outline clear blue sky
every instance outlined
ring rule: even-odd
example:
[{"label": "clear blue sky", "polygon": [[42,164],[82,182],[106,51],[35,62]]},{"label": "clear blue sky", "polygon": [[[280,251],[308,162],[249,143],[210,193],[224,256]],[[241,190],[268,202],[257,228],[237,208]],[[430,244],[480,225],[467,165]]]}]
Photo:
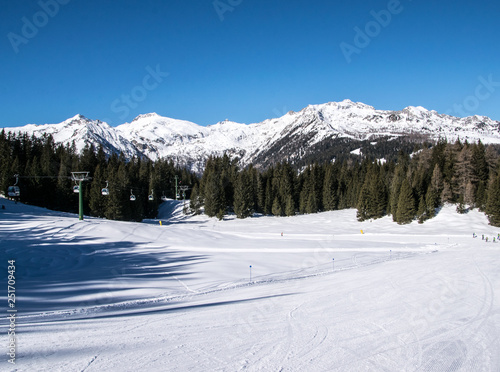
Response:
[{"label": "clear blue sky", "polygon": [[[276,0],[119,0],[17,0],[3,2],[0,17],[0,127],[60,122],[79,113],[115,125],[130,121],[141,113],[156,112],[161,115],[208,125],[226,119],[244,123],[259,122],[267,118],[280,116],[291,109],[297,111],[308,105],[349,99],[366,103],[380,109],[400,109],[412,105],[460,116],[479,114],[500,120],[500,8],[499,1],[426,0],[320,1]],[[356,30],[372,34],[363,40]]]}]

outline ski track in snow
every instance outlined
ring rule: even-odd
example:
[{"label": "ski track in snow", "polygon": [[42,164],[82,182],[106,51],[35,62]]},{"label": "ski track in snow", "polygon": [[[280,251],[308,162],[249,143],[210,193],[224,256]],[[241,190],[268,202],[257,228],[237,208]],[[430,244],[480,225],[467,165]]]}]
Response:
[{"label": "ski track in snow", "polygon": [[[500,244],[486,243],[472,234],[495,236],[500,230],[487,225],[485,216],[476,211],[459,216],[451,206],[443,208],[436,218],[425,223],[400,226],[391,222],[390,217],[358,223],[352,210],[286,218],[257,217],[240,221],[230,216],[221,222],[204,216],[186,217],[181,214],[182,204],[171,201],[162,206],[161,216],[164,226],[154,220],[137,223],[109,221],[91,218],[79,222],[74,215],[47,211],[2,200],[7,208],[0,212],[0,256],[3,262],[16,258],[18,307],[16,371],[131,371],[140,369],[170,371],[451,371],[500,371],[500,305],[496,295],[500,287]],[[7,344],[7,317],[2,317],[0,341]]]}]

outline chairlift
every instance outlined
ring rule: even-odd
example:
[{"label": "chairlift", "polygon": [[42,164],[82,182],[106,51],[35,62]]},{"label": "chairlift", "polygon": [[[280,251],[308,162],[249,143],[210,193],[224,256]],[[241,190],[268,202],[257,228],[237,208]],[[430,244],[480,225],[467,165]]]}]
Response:
[{"label": "chairlift", "polygon": [[153,192],[153,190],[151,190],[151,194],[148,196],[148,200],[151,201],[155,200],[154,199]]},{"label": "chairlift", "polygon": [[106,196],[109,195],[108,182],[107,180],[106,182],[106,187],[101,190],[101,194]]},{"label": "chairlift", "polygon": [[135,201],[136,200],[136,196],[133,194],[132,188],[131,190],[130,201]]},{"label": "chairlift", "polygon": [[9,186],[7,192],[9,197],[19,197],[20,195],[20,188],[17,186]]},{"label": "chairlift", "polygon": [[80,192],[80,188],[79,185],[76,184],[76,180],[75,182],[75,186],[73,186],[73,191],[74,193],[78,193]]},{"label": "chairlift", "polygon": [[13,186],[9,186],[7,192],[8,196],[11,197],[20,197],[20,189],[18,185],[17,187],[19,175],[17,173],[14,177],[16,178],[16,181]]}]

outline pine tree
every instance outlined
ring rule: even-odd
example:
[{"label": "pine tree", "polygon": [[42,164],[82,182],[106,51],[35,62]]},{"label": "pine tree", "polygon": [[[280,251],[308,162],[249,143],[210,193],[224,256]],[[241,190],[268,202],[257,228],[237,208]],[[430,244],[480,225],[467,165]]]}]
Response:
[{"label": "pine tree", "polygon": [[268,215],[272,214],[273,202],[274,199],[272,190],[272,186],[271,177],[268,177],[266,181],[265,194],[264,214]]},{"label": "pine tree", "polygon": [[396,167],[396,172],[391,184],[390,197],[390,210],[393,217],[393,221],[397,222],[397,211],[399,202],[400,192],[401,187],[403,182],[404,174],[402,167]]},{"label": "pine tree", "polygon": [[276,216],[282,216],[283,214],[281,204],[278,197],[276,196],[273,203],[272,210],[272,214]]},{"label": "pine tree", "polygon": [[247,172],[248,171],[241,171],[238,175],[234,191],[234,210],[238,218],[245,218],[251,216],[253,213],[253,192],[254,194],[253,185]]},{"label": "pine tree", "polygon": [[447,181],[444,181],[443,184],[443,188],[441,194],[441,199],[442,203],[452,203],[453,201],[453,194],[452,189],[450,185]]},{"label": "pine tree", "polygon": [[460,194],[457,207],[456,208],[457,213],[461,214],[465,214],[467,211],[467,210],[464,203],[464,196],[461,194]]},{"label": "pine tree", "polygon": [[255,180],[255,185],[254,189],[256,193],[256,199],[255,197],[256,206],[255,208],[257,212],[262,213],[264,213],[265,207],[265,188],[263,179],[261,173],[256,171]]},{"label": "pine tree", "polygon": [[498,175],[493,181],[489,188],[488,195],[486,210],[486,213],[488,217],[490,224],[497,227],[500,227],[500,175]]},{"label": "pine tree", "polygon": [[372,218],[376,218],[375,219],[383,217],[386,213],[387,207],[387,194],[386,189],[381,177],[380,173],[378,169],[374,169],[374,173],[369,185],[370,189],[370,193],[372,200],[372,207],[371,205],[372,213]]},{"label": "pine tree", "polygon": [[479,209],[480,211],[484,211],[488,196],[486,188],[486,182],[482,181],[480,181],[477,186],[475,198],[475,204]]},{"label": "pine tree", "polygon": [[489,169],[488,164],[486,160],[486,154],[484,145],[479,140],[478,143],[472,146],[471,167],[472,165],[473,181],[476,182],[487,182],[489,174]]},{"label": "pine tree", "polygon": [[425,199],[426,208],[426,214],[425,219],[429,219],[434,217],[436,212],[437,202],[438,199],[435,188],[431,185],[428,188]]},{"label": "pine tree", "polygon": [[414,218],[416,213],[415,206],[415,202],[413,192],[407,179],[405,178],[402,183],[400,191],[397,209],[396,218],[396,222],[399,224],[404,224],[411,223]]},{"label": "pine tree", "polygon": [[286,200],[286,204],[285,211],[286,216],[294,216],[295,214],[295,204],[292,195],[288,195]]},{"label": "pine tree", "polygon": [[192,190],[190,198],[190,208],[192,212],[195,216],[201,213],[201,200],[198,191],[198,185],[195,185]]},{"label": "pine tree", "polygon": [[468,181],[465,188],[464,197],[464,203],[472,207],[476,204],[474,202],[475,188],[471,181]]},{"label": "pine tree", "polygon": [[131,220],[132,218],[131,207],[132,209],[131,203],[136,203],[129,200],[131,186],[129,182],[125,164],[124,162],[118,162],[118,169],[109,169],[110,179],[110,194],[107,200],[105,215],[106,218],[116,220]]},{"label": "pine tree", "polygon": [[435,191],[437,195],[440,195],[443,189],[443,177],[439,167],[437,163],[433,170],[433,172],[431,180],[431,184]]},{"label": "pine tree", "polygon": [[423,223],[425,220],[426,215],[427,207],[424,195],[423,194],[420,196],[419,203],[417,213],[419,223]]},{"label": "pine tree", "polygon": [[312,192],[308,194],[308,195],[306,207],[306,213],[317,213],[318,211],[317,199],[313,192]]},{"label": "pine tree", "polygon": [[323,189],[323,205],[325,210],[333,210],[337,209],[338,200],[337,191],[338,187],[338,183],[335,175],[333,165],[330,164],[326,166],[326,168]]},{"label": "pine tree", "polygon": [[220,178],[219,179],[213,170],[208,176],[204,192],[205,213],[210,217],[216,216],[225,210],[224,191]]},{"label": "pine tree", "polygon": [[90,196],[89,201],[90,213],[95,216],[100,217],[105,217],[106,204],[107,200],[105,199],[107,196],[102,195],[101,189],[105,186],[105,178],[102,170],[100,165],[98,164],[93,175],[92,183],[90,189]]},{"label": "pine tree", "polygon": [[372,202],[370,192],[370,182],[369,177],[366,177],[365,181],[363,185],[358,199],[357,210],[357,217],[358,221],[363,221],[372,218]]}]

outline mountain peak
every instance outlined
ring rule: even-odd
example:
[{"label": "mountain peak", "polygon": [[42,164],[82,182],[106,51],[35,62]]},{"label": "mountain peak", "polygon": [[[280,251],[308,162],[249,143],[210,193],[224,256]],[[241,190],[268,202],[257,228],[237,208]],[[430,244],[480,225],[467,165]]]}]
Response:
[{"label": "mountain peak", "polygon": [[421,106],[408,106],[402,110],[403,112],[411,114],[415,116],[421,116],[424,114],[428,114],[429,112],[430,111]]},{"label": "mountain peak", "polygon": [[67,123],[71,122],[72,121],[80,121],[85,120],[83,121],[88,121],[90,120],[81,114],[78,114],[72,117],[64,121]]},{"label": "mountain peak", "polygon": [[160,118],[161,116],[154,112],[151,113],[143,114],[141,114],[139,115],[132,120],[132,122],[139,121],[137,120],[148,118]]}]

